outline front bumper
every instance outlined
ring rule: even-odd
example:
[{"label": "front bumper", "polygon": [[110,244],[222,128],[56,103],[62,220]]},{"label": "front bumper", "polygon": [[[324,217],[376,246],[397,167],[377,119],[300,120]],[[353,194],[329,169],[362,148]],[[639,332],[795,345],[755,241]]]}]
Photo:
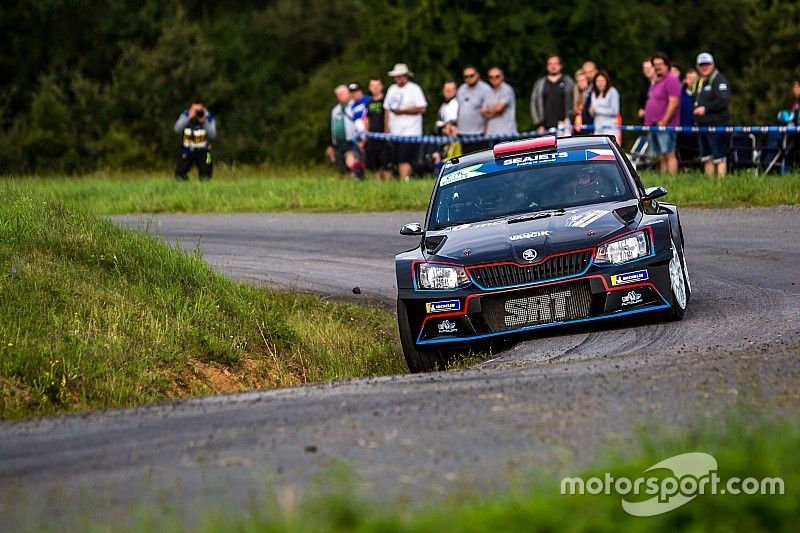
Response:
[{"label": "front bumper", "polygon": [[472,341],[544,328],[564,326],[668,309],[672,306],[668,266],[669,258],[662,256],[648,261],[613,267],[592,267],[585,274],[567,279],[499,290],[485,290],[473,285],[458,291],[437,292],[406,289],[399,291],[399,298],[404,301],[418,345],[443,344],[467,344]]}]

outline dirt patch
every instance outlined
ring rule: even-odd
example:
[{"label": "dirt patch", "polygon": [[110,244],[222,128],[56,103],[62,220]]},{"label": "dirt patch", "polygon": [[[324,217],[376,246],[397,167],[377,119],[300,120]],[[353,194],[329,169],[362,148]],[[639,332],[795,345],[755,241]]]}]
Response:
[{"label": "dirt patch", "polygon": [[0,413],[9,413],[23,411],[34,402],[30,389],[15,379],[0,375]]},{"label": "dirt patch", "polygon": [[250,389],[270,387],[276,385],[266,373],[261,363],[254,358],[247,358],[242,361],[234,368],[230,368],[215,362],[206,362],[192,357],[176,382],[181,392],[226,393],[239,392]]}]

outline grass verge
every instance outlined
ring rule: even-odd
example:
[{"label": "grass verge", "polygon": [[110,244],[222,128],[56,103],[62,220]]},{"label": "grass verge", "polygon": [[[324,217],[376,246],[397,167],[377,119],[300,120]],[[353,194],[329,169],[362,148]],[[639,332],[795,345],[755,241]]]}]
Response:
[{"label": "grass verge", "polygon": [[[15,178],[10,180],[17,186],[23,187],[38,195],[46,195],[72,206],[97,214],[148,213],[170,212],[179,213],[219,212],[312,211],[345,212],[408,210],[424,210],[427,206],[433,183],[430,179],[414,180],[408,183],[375,181],[355,182],[337,177],[325,168],[262,167],[257,169],[219,168],[211,182],[177,182],[166,174],[100,172],[78,178]],[[645,172],[643,179],[647,185],[664,185],[670,192],[667,201],[686,207],[713,207],[766,206],[800,204],[800,174],[756,176],[744,172],[721,179],[694,173],[682,173],[673,177]]]},{"label": "grass verge", "polygon": [[[658,532],[689,531],[794,531],[800,517],[800,498],[796,489],[800,484],[800,458],[796,452],[800,439],[800,426],[795,418],[791,422],[770,420],[751,424],[732,418],[727,427],[707,426],[677,435],[665,434],[663,430],[641,436],[639,454],[625,458],[615,453],[600,461],[595,468],[581,473],[565,472],[563,476],[604,479],[607,472],[615,479],[625,477],[631,480],[644,476],[670,477],[671,472],[663,469],[644,473],[649,467],[669,457],[689,452],[704,452],[712,455],[718,462],[718,476],[724,482],[734,477],[759,479],[781,477],[786,491],[784,495],[704,494],[671,512],[651,517],[634,517],[623,512],[620,494],[600,495],[561,495],[561,481],[554,476],[530,474],[533,481],[504,495],[486,498],[477,493],[455,497],[438,506],[409,511],[352,496],[357,493],[354,487],[344,491],[341,483],[295,506],[277,503],[252,512],[246,519],[223,515],[208,516],[201,531],[355,531],[360,532],[511,531],[591,531],[595,532],[640,531]],[[647,495],[636,497],[628,495],[626,501],[643,501],[652,497]]]},{"label": "grass verge", "polygon": [[[800,515],[800,456],[796,453],[800,440],[800,426],[796,417],[789,420],[764,419],[755,413],[737,413],[724,422],[706,421],[688,432],[670,433],[662,429],[641,434],[637,451],[626,457],[614,451],[588,470],[551,473],[528,472],[527,480],[504,493],[488,496],[466,489],[436,504],[406,505],[383,501],[373,492],[366,493],[347,467],[333,466],[302,498],[290,489],[254,500],[245,512],[212,501],[198,504],[189,524],[179,508],[157,504],[133,507],[138,510],[117,521],[99,523],[81,514],[71,517],[76,530],[239,532],[385,532],[584,531],[599,532],[745,531],[795,532]],[[721,489],[732,478],[743,480],[736,486],[747,487],[746,479],[782,478],[784,494],[712,494],[710,489],[676,509],[656,516],[635,517],[622,510],[622,494],[574,495],[561,493],[561,477],[612,479],[649,477],[677,479],[670,470],[658,469],[646,472],[649,467],[673,456],[690,452],[702,452],[715,457]],[[48,530],[46,513],[22,518],[35,531]],[[653,496],[626,494],[624,500],[641,502]]]},{"label": "grass verge", "polygon": [[317,297],[260,289],[234,282],[212,271],[200,258],[165,245],[155,237],[131,232],[27,191],[8,185],[0,186],[0,418],[17,418],[78,409],[136,406],[143,403],[195,395],[299,384],[312,381],[396,373],[405,369],[395,344],[396,330],[393,315],[378,309],[325,301]]}]

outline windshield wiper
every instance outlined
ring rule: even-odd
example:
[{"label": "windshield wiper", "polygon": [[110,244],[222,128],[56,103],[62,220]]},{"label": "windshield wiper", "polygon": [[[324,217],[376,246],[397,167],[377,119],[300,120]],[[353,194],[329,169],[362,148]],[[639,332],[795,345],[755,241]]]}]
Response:
[{"label": "windshield wiper", "polygon": [[519,216],[517,217],[507,219],[507,224],[510,224],[528,221],[545,218],[552,216],[557,216],[565,214],[565,212],[562,208],[558,210],[541,212]]}]

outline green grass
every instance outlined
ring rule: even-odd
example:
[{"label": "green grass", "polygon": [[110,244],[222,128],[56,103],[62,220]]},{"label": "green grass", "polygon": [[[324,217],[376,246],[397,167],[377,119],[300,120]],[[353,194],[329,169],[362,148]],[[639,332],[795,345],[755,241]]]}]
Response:
[{"label": "green grass", "polygon": [[312,381],[397,373],[405,368],[396,344],[396,326],[392,315],[378,309],[325,301],[317,297],[261,289],[237,283],[212,271],[200,258],[167,246],[153,236],[134,233],[31,192],[7,185],[0,185],[0,418],[17,418],[78,409],[134,406],[149,402],[194,395],[298,384]]},{"label": "green grass", "polygon": [[218,169],[213,180],[205,182],[194,180],[187,182],[176,181],[167,174],[139,173],[112,174],[98,173],[78,178],[21,178],[12,180],[16,186],[25,187],[38,194],[43,194],[96,214],[149,213],[171,212],[180,213],[211,212],[318,211],[339,211],[350,212],[424,209],[427,205],[433,180],[418,180],[408,183],[369,180],[361,182],[339,177],[329,170],[323,168],[305,169],[264,167],[263,169]]},{"label": "green grass", "polygon": [[[166,173],[127,173],[99,172],[83,177],[37,177],[8,179],[16,186],[26,188],[36,195],[45,195],[69,205],[97,214],[146,213],[161,213],[301,211],[353,212],[364,211],[423,210],[427,207],[433,182],[429,179],[414,180],[408,183],[370,181],[360,182],[338,177],[329,168],[317,167],[308,169],[266,166],[261,168],[218,168],[211,182],[176,182]],[[759,176],[742,173],[719,179],[693,173],[682,173],[674,177],[646,173],[643,177],[647,185],[664,185],[670,193],[666,200],[684,207],[723,207],[791,205],[800,203],[800,174]]]},{"label": "green grass", "polygon": [[750,173],[739,173],[721,178],[692,173],[680,173],[675,176],[647,173],[642,176],[646,186],[663,185],[669,192],[664,201],[683,207],[719,208],[724,207],[760,207],[782,205],[800,205],[800,174],[756,176]]}]

